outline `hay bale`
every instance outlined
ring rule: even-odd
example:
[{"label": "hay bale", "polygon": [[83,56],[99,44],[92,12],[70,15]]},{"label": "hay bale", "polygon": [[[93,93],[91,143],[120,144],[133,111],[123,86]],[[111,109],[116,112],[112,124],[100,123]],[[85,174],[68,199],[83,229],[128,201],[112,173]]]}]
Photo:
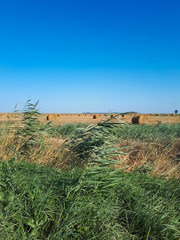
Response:
[{"label": "hay bale", "polygon": [[148,123],[148,118],[146,114],[142,114],[142,115],[133,116],[132,119],[132,124],[140,124],[141,125],[145,123]]},{"label": "hay bale", "polygon": [[112,114],[110,115],[111,119],[112,119],[118,116],[116,115],[118,114]]},{"label": "hay bale", "polygon": [[110,115],[111,119],[117,116],[117,114],[112,114]]},{"label": "hay bale", "polygon": [[95,113],[93,116],[93,119],[97,119],[98,117]]},{"label": "hay bale", "polygon": [[52,121],[56,120],[56,114],[50,114],[46,116],[46,120]]}]

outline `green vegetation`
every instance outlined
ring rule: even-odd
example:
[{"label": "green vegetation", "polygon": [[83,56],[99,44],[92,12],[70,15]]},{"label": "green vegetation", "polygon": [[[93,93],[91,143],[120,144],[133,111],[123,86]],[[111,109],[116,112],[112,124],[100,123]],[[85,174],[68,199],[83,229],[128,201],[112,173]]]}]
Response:
[{"label": "green vegetation", "polygon": [[[175,139],[180,138],[180,124],[168,124],[158,123],[160,124],[152,125],[136,125],[120,124],[115,127],[111,134],[121,139],[128,140],[138,140],[148,142],[154,142],[164,144],[171,144],[173,143]],[[62,138],[83,133],[83,130],[88,126],[85,124],[65,124],[63,125],[55,126],[51,126],[51,127],[48,131],[49,134],[54,137],[62,137]]]},{"label": "green vegetation", "polygon": [[[71,124],[59,126],[43,125],[38,122],[38,114],[37,105],[28,101],[19,126],[15,126],[11,123],[0,125],[0,239],[5,240],[42,240],[46,239],[53,240],[76,240],[83,239],[106,240],[110,239],[125,240],[180,240],[180,182],[178,178],[179,168],[178,152],[179,146],[177,141],[180,136],[180,124],[172,125],[159,124],[155,126],[145,125],[141,126],[135,125],[113,124],[106,122],[97,125]],[[50,138],[64,138],[62,146],[52,144]],[[126,140],[129,145],[123,145]],[[133,149],[134,141],[137,145]]]},{"label": "green vegetation", "polygon": [[129,140],[138,140],[148,142],[153,142],[160,143],[165,145],[170,144],[172,144],[176,138],[180,138],[180,124],[164,124],[160,123],[156,125],[145,125],[147,124],[141,125],[126,125],[122,128],[123,127],[120,127],[114,131],[114,134],[118,137],[122,139]]},{"label": "green vegetation", "polygon": [[63,171],[46,167],[42,167],[28,163],[12,161],[1,163],[0,168],[1,185],[0,204],[1,209],[0,220],[0,239],[4,240],[11,239],[146,239],[149,231],[149,239],[179,239],[179,217],[180,205],[179,201],[180,195],[179,189],[180,183],[174,180],[168,180],[155,178],[143,174],[135,173],[130,174],[107,167],[98,167],[88,168],[84,170],[80,169],[76,169],[69,171]]},{"label": "green vegetation", "polygon": [[79,133],[83,132],[84,128],[88,125],[87,124],[83,124],[79,123],[77,124],[68,124],[60,125],[56,126],[52,125],[47,129],[47,132],[50,136],[55,137],[60,137],[65,138],[70,136],[74,134],[75,135],[79,134]]}]

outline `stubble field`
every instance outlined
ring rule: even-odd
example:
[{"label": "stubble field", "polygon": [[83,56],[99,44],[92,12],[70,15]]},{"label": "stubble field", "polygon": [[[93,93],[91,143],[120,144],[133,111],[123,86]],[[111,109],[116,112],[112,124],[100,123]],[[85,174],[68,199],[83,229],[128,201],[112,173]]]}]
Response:
[{"label": "stubble field", "polygon": [[[50,117],[49,121],[53,121],[54,125],[73,123],[85,123],[90,124],[97,123],[108,120],[112,118],[111,122],[118,123],[118,121],[124,121],[128,123],[131,123],[132,117],[137,115],[139,114],[110,114],[112,113],[106,114],[99,114],[93,113],[89,114],[75,113],[70,114],[68,113],[60,114],[62,113],[44,113],[40,114],[39,119],[42,123],[46,123],[48,120],[48,116]],[[180,115],[178,114],[146,114],[148,118],[148,120],[147,124],[155,124],[160,123],[171,124],[180,123]],[[0,122],[13,121],[17,121],[21,118],[22,114],[18,113],[0,113]]]}]

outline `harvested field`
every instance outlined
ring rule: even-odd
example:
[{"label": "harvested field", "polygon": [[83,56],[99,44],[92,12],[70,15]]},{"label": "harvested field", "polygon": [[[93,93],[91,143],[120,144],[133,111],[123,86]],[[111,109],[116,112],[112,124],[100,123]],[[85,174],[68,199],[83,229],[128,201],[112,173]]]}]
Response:
[{"label": "harvested field", "polygon": [[[51,121],[56,125],[68,123],[88,123],[86,124],[96,123],[113,118],[117,115],[115,114],[86,114],[79,114],[81,113],[73,114],[59,113],[55,114],[49,113],[41,113],[39,119],[42,123],[46,123],[47,121]],[[152,124],[163,123],[172,124],[176,123],[180,123],[180,115],[178,114],[145,114],[148,116],[148,120],[147,124],[154,125]],[[19,121],[21,118],[22,114],[20,113],[1,113],[0,116],[0,122],[9,121]],[[116,122],[119,120],[122,120],[128,123],[132,123],[132,118],[139,115],[129,114],[121,114],[115,118],[118,120]]]}]

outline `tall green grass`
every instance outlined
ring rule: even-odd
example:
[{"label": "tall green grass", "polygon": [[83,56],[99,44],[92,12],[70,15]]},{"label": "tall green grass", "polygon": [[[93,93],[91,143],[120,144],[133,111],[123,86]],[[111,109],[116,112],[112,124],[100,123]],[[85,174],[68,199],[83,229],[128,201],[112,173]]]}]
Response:
[{"label": "tall green grass", "polygon": [[[160,143],[164,145],[169,144],[171,145],[174,141],[175,139],[180,138],[180,124],[165,124],[159,123],[161,124],[153,125],[137,125],[119,124],[111,133],[115,136],[122,139],[129,140],[138,140],[148,142],[155,142]],[[85,124],[66,124],[62,125],[56,126],[51,126],[51,127],[48,131],[49,134],[54,137],[66,137],[71,136],[74,134],[79,135],[77,134],[83,133],[84,129],[88,126]]]},{"label": "tall green grass", "polygon": [[123,239],[135,239],[142,240],[146,239],[149,233],[149,239],[157,240],[164,239],[178,240],[180,235],[179,210],[180,212],[180,182],[173,180],[160,179],[137,173],[128,174],[108,167],[98,167],[88,168],[84,170],[80,169],[75,169],[67,172],[46,167],[42,167],[28,163],[12,161],[0,163],[0,239],[4,240],[19,239],[47,239],[51,240],[62,239],[72,240],[79,239]]},{"label": "tall green grass", "polygon": [[180,138],[180,124],[160,124],[162,123],[155,125],[125,125],[124,127],[120,127],[116,129],[117,130],[113,133],[118,137],[122,139],[129,140],[138,140],[148,142],[153,142],[160,143],[164,145],[171,145],[174,141],[176,138]]},{"label": "tall green grass", "polygon": [[85,128],[86,126],[87,128],[87,124],[77,123],[79,124],[65,124],[56,126],[52,125],[46,130],[49,135],[53,137],[57,137],[58,139],[58,137],[65,138],[70,136],[74,134],[78,134],[82,132]]}]

